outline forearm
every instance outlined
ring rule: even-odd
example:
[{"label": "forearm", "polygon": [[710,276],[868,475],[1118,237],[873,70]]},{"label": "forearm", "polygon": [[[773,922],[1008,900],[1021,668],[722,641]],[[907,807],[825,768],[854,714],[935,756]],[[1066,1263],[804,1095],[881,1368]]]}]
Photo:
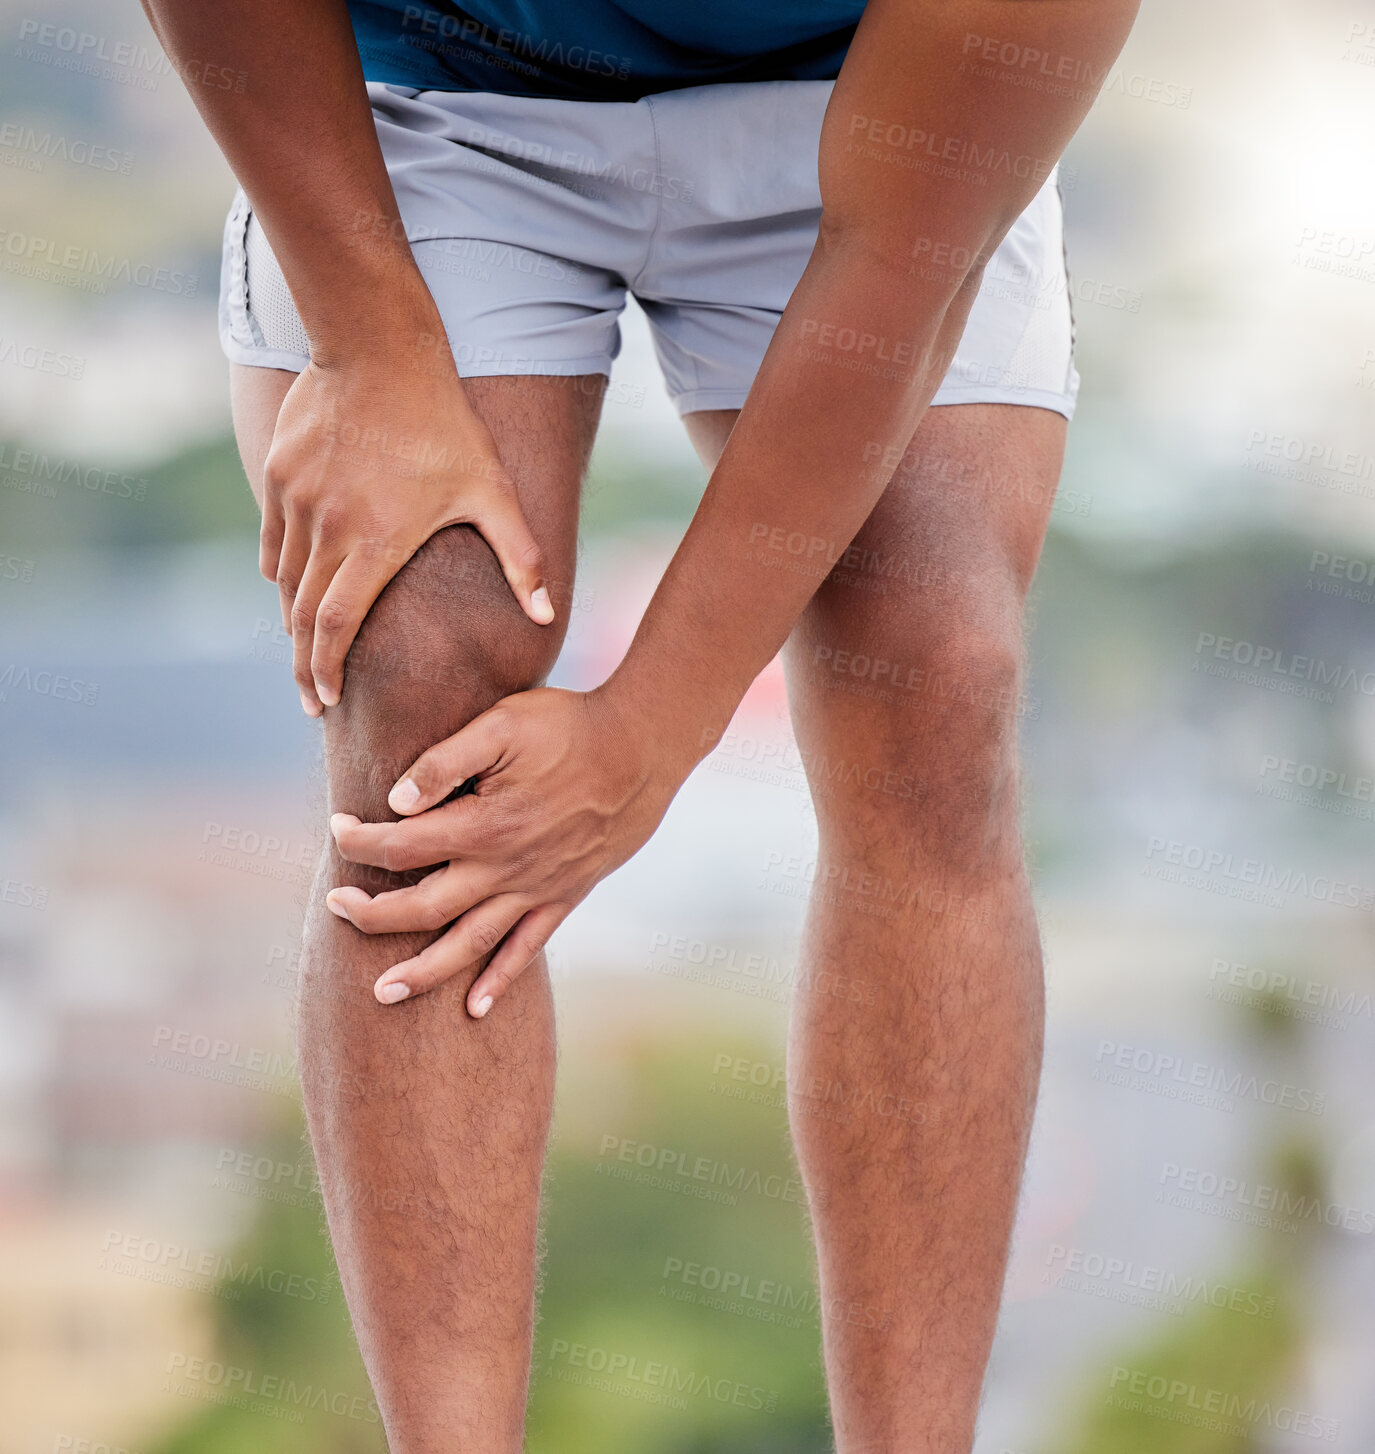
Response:
[{"label": "forearm", "polygon": [[973,289],[913,287],[909,278],[880,280],[877,259],[858,256],[852,243],[820,244],[784,315],[759,375],[681,546],[671,561],[625,659],[607,684],[635,716],[652,720],[654,737],[684,771],[714,746],[748,686],[782,645],[807,602],[832,568],[842,563],[851,541],[876,503],[950,362],[972,299]]},{"label": "forearm", "polygon": [[190,75],[208,62],[246,77],[243,90],[190,83],[191,97],[249,198],[279,262],[319,363],[359,348],[404,338],[412,348],[420,332],[440,336],[433,302],[411,253],[377,139],[345,0],[239,0],[228,19],[222,0],[143,0],[161,44],[180,73]]},{"label": "forearm", "polygon": [[[817,586],[844,552],[883,492],[951,360],[987,260],[1046,180],[1091,103],[1130,27],[1137,0],[950,0],[942,7],[914,6],[906,0],[870,0],[826,114],[819,162],[823,208],[820,241],[791,300],[704,497],[626,656],[606,687],[683,771],[709,750],[755,675],[780,647]],[[994,67],[969,62],[970,41],[997,36],[999,54],[1042,58],[1097,81],[1035,88],[1013,84]]]}]

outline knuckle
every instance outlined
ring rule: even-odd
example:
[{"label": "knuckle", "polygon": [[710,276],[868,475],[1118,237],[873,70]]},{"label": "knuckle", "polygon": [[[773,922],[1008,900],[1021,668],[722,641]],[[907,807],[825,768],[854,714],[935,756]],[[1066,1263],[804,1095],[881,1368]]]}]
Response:
[{"label": "knuckle", "polygon": [[480,921],[471,929],[471,941],[478,954],[485,956],[495,950],[503,936],[499,928],[493,923],[486,921]]},{"label": "knuckle", "polygon": [[513,557],[515,564],[523,570],[534,571],[541,563],[541,553],[537,544],[532,539],[515,550]]},{"label": "knuckle", "polygon": [[318,610],[315,618],[317,630],[326,634],[333,634],[343,630],[348,620],[348,612],[338,601],[331,601],[323,604]]},{"label": "knuckle", "polygon": [[314,512],[314,525],[316,536],[334,538],[343,533],[348,521],[348,511],[336,501],[328,501],[318,506]]},{"label": "knuckle", "polygon": [[450,922],[451,914],[439,900],[429,899],[419,903],[416,918],[420,928],[427,931],[437,931]]},{"label": "knuckle", "polygon": [[263,465],[263,485],[265,493],[279,496],[287,486],[289,479],[289,471],[279,456],[269,453]]},{"label": "knuckle", "polygon": [[307,632],[314,626],[315,612],[307,605],[298,600],[293,606],[290,613],[290,622],[294,631]]}]

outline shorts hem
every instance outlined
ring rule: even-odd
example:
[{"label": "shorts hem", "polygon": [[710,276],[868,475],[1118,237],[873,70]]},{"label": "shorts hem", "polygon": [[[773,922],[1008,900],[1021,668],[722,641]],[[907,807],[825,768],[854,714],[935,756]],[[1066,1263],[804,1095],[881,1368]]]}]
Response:
[{"label": "shorts hem", "polygon": [[[563,361],[541,360],[522,360],[515,362],[491,361],[457,366],[459,378],[518,376],[572,377],[587,374],[600,374],[610,377],[611,363],[603,355]],[[231,363],[300,372],[309,364],[309,356],[285,350],[245,345],[231,339],[221,339],[222,351]]]},{"label": "shorts hem", "polygon": [[456,365],[459,378],[500,377],[504,376],[523,377],[535,376],[558,377],[571,377],[586,374],[601,374],[609,378],[611,371],[611,360],[602,355],[569,360],[529,360],[503,361],[499,359]]},{"label": "shorts hem", "polygon": [[301,373],[310,361],[309,356],[291,351],[242,344],[231,339],[221,338],[222,351],[231,363],[243,365],[286,370],[295,373]]},{"label": "shorts hem", "polygon": [[1075,396],[1051,390],[981,386],[947,388],[943,385],[932,398],[930,407],[983,403],[1004,404],[1043,408],[1062,414],[1068,421],[1073,419],[1077,400]]},{"label": "shorts hem", "polygon": [[738,410],[742,408],[749,392],[749,386],[743,388],[725,389],[700,389],[669,396],[680,417],[693,413],[711,410]]},{"label": "shorts hem", "polygon": [[[942,386],[933,398],[930,407],[980,403],[1008,404],[1043,408],[1062,414],[1068,421],[1073,419],[1077,397],[1050,390],[1014,389],[985,386],[947,388]],[[742,409],[748,394],[748,389],[693,390],[671,398],[680,416],[707,410]]]}]

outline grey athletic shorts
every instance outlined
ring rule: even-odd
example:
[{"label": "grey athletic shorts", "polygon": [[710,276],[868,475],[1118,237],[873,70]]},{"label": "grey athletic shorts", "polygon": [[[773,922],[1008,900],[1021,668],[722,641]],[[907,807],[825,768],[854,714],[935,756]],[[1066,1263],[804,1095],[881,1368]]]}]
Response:
[{"label": "grey athletic shorts", "polygon": [[[619,316],[631,292],[647,314],[669,393],[680,412],[740,408],[815,241],[820,210],[816,155],[831,82],[785,81],[703,86],[653,95],[632,103],[583,102],[481,93],[425,91],[382,83],[368,85],[381,146],[413,252],[436,302],[460,376],[605,373],[619,349]],[[1052,174],[991,259],[955,359],[933,403],[997,402],[1041,406],[1071,417],[1078,387],[1057,178]],[[219,321],[223,351],[237,363],[301,371],[309,344],[286,284],[242,191],[233,203],[225,228]]]}]

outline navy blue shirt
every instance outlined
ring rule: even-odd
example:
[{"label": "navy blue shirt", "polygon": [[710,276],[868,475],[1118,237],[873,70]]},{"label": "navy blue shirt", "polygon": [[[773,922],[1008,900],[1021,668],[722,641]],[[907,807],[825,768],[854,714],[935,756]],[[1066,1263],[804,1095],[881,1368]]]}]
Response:
[{"label": "navy blue shirt", "polygon": [[831,79],[837,75],[865,0],[603,0],[467,0],[463,8],[444,0],[348,0],[366,79],[436,90],[478,91],[584,100],[631,101],[651,93],[710,83],[788,79]]}]

